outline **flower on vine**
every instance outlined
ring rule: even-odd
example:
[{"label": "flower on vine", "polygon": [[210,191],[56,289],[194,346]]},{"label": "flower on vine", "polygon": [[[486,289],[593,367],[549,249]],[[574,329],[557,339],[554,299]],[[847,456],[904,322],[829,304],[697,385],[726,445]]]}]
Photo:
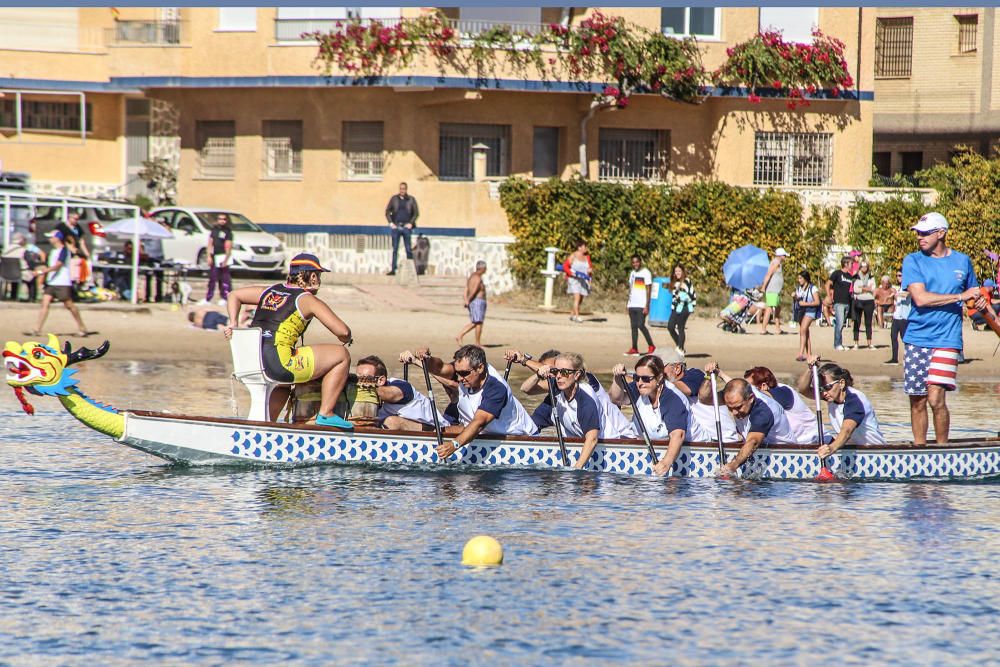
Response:
[{"label": "flower on vine", "polygon": [[761,102],[761,97],[753,93],[750,93],[748,97],[748,101],[751,103],[755,104]]}]

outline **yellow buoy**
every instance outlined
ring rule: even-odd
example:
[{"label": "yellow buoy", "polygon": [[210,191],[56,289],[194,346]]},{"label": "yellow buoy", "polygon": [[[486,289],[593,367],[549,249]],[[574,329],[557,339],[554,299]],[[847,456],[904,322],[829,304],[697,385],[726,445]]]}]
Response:
[{"label": "yellow buoy", "polygon": [[474,566],[493,566],[500,565],[503,561],[503,548],[497,540],[489,536],[481,535],[469,540],[464,547],[462,555],[462,564]]}]

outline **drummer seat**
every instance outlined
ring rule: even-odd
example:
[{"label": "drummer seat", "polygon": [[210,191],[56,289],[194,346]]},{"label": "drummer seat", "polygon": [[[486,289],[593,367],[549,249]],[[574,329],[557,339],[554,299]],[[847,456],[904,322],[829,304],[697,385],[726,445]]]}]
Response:
[{"label": "drummer seat", "polygon": [[262,330],[257,327],[232,329],[231,348],[234,368],[233,377],[240,381],[249,392],[251,404],[248,419],[252,421],[271,421],[269,410],[270,396],[276,387],[289,385],[287,383],[276,381],[268,377],[265,372],[261,355]]}]

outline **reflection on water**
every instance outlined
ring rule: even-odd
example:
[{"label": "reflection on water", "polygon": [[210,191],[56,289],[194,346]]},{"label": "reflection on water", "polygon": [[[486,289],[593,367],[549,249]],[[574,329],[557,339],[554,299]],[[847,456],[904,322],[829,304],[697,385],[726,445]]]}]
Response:
[{"label": "reflection on water", "polygon": [[[825,484],[640,478],[572,472],[360,465],[281,469],[215,469],[170,467],[81,427],[50,399],[35,399],[41,415],[28,419],[9,396],[0,405],[0,486],[5,492],[1,516],[0,662],[135,664],[145,660],[199,665],[238,662],[290,663],[531,664],[587,660],[675,664],[810,664],[819,656],[854,664],[983,664],[994,661],[999,592],[995,570],[1000,554],[1000,487],[999,483],[845,483]],[[231,394],[225,365],[105,364],[83,365],[80,383],[94,396],[118,406],[225,415]],[[997,396],[990,385],[969,386],[951,399],[957,426],[995,428]],[[499,538],[507,552],[503,567],[476,571],[458,565],[463,542],[481,532]],[[862,384],[886,421],[903,420],[904,399],[887,383]]]}]

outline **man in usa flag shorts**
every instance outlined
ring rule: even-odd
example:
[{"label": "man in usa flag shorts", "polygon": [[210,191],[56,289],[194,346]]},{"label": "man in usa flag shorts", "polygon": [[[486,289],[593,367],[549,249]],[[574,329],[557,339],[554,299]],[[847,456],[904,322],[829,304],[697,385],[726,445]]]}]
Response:
[{"label": "man in usa flag shorts", "polygon": [[971,261],[968,256],[947,247],[948,222],[942,214],[932,212],[924,215],[911,228],[916,234],[920,250],[904,258],[902,288],[908,290],[913,300],[908,327],[904,336],[904,391],[909,395],[914,443],[921,446],[927,443],[928,423],[928,405],[933,415],[936,440],[940,444],[948,441],[950,417],[946,402],[946,392],[957,389],[957,366],[962,347],[962,303],[968,299],[977,299],[976,308],[985,306]]}]

